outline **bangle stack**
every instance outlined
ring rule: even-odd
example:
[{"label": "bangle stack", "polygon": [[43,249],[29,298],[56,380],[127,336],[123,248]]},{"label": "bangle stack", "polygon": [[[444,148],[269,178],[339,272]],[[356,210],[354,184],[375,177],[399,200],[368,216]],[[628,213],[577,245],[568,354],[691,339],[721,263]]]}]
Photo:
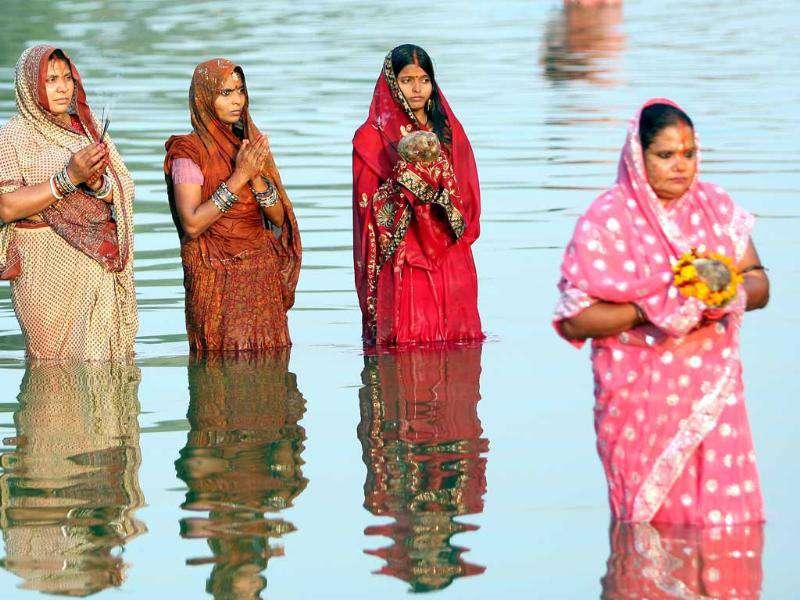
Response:
[{"label": "bangle stack", "polygon": [[222,182],[217,189],[211,196],[211,200],[220,212],[224,213],[228,212],[231,208],[238,200],[238,196],[231,192],[225,182]]},{"label": "bangle stack", "polygon": [[277,188],[270,180],[263,176],[262,179],[267,188],[264,192],[258,192],[252,188],[251,189],[258,204],[263,208],[269,208],[275,206],[279,200],[279,196]]},{"label": "bangle stack", "polygon": [[87,194],[96,198],[101,199],[105,199],[109,197],[113,191],[111,181],[107,176],[103,175],[102,178],[102,184],[100,188],[96,190],[93,190],[87,187]]},{"label": "bangle stack", "polygon": [[77,185],[73,184],[68,174],[66,166],[50,178],[50,189],[51,193],[57,200],[61,200],[66,196],[78,190]]}]

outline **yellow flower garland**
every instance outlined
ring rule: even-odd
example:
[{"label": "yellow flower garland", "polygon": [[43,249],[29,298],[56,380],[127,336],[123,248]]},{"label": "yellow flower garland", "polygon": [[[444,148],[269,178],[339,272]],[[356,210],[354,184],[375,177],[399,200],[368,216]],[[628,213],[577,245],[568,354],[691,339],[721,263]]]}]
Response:
[{"label": "yellow flower garland", "polygon": [[[738,287],[743,281],[743,277],[736,269],[731,259],[724,255],[712,252],[700,254],[694,247],[692,250],[683,255],[673,267],[674,279],[674,284],[683,295],[687,297],[694,296],[710,307],[719,307],[723,306],[736,296]],[[694,264],[695,261],[702,258],[721,262],[727,267],[731,275],[730,281],[724,290],[713,291],[706,282],[701,279]]]}]

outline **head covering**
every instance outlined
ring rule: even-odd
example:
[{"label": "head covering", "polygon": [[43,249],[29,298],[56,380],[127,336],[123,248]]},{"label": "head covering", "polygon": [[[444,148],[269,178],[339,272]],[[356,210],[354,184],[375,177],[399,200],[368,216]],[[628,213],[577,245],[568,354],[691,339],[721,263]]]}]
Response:
[{"label": "head covering", "polygon": [[[227,79],[236,71],[245,83],[243,69],[228,59],[216,58],[199,64],[194,71],[189,92],[189,102],[193,134],[173,136],[166,143],[167,153],[164,166],[173,215],[178,231],[182,231],[174,206],[174,192],[170,175],[173,160],[178,157],[191,158],[201,169],[204,179],[202,194],[205,200],[234,172],[237,154],[243,139],[254,141],[263,135],[253,122],[249,112],[249,96],[245,103],[237,129],[241,126],[242,137],[215,117],[214,102]],[[285,220],[279,240],[271,235],[267,237],[280,259],[286,309],[294,303],[294,292],[299,275],[302,250],[299,232],[293,210],[271,151],[260,172],[276,186],[285,214]],[[263,218],[248,185],[238,191],[239,201],[204,232],[199,242],[205,256],[215,256],[215,246],[224,247],[228,250],[235,251],[232,244],[243,243],[252,238],[252,227],[263,227]]]},{"label": "head covering", "polygon": [[[422,129],[400,89],[392,66],[391,51],[385,58],[381,73],[376,84],[367,120],[356,133],[354,139],[354,150],[382,182],[389,178],[398,159],[397,147],[401,138],[412,131]],[[451,142],[445,146],[454,170],[459,189],[460,209],[466,221],[464,239],[468,244],[477,239],[479,232],[480,196],[479,181],[472,148],[464,130],[437,84],[439,101],[447,119],[451,132]],[[360,195],[355,198],[360,201]]]},{"label": "head covering", "polygon": [[[63,51],[49,45],[37,45],[24,51],[16,66],[15,91],[18,114],[7,123],[0,134],[0,142],[6,155],[0,162],[0,193],[9,193],[21,187],[43,183],[69,162],[71,155],[99,140],[97,122],[88,106],[81,78],[74,64]],[[113,142],[106,138],[110,159],[106,175],[110,178],[114,193],[113,212],[112,206],[79,190],[41,211],[44,221],[69,244],[99,262],[109,271],[121,272],[130,261],[133,243],[132,204],[134,193],[133,182]],[[45,85],[48,63],[57,51],[67,59],[74,83],[73,116],[79,123],[79,131],[64,125],[49,111]],[[3,237],[10,237],[11,229],[6,225]]]}]

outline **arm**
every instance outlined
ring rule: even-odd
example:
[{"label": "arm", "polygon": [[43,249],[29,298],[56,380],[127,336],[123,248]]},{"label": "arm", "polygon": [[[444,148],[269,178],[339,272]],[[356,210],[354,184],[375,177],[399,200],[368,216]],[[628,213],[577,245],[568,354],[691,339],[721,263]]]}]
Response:
[{"label": "arm", "polygon": [[[26,218],[39,213],[58,199],[53,195],[50,186],[50,181],[21,187],[14,191],[0,195],[0,220],[7,223]],[[66,172],[73,184],[78,185],[91,180],[98,189],[102,183],[101,171],[105,169],[107,157],[107,150],[102,144],[93,144],[71,156]]]},{"label": "arm", "polygon": [[750,239],[746,250],[742,259],[737,267],[739,271],[743,273],[744,280],[743,285],[747,295],[746,311],[764,308],[767,304],[769,300],[769,292],[770,284],[766,272],[762,266],[757,252],[752,240]]},{"label": "arm", "polygon": [[[275,205],[268,207],[262,207],[262,211],[268,220],[273,223],[276,227],[282,227],[284,222],[285,216],[282,202],[279,200]],[[253,189],[256,193],[266,192],[268,188],[261,176],[259,176],[250,182]]]},{"label": "arm", "polygon": [[606,337],[622,333],[647,322],[643,312],[633,303],[618,304],[600,301],[594,304],[574,316],[560,321],[559,325],[562,335],[569,340],[584,340],[590,338]]},{"label": "arm", "polygon": [[[179,183],[174,185],[175,205],[183,231],[191,239],[197,238],[222,216],[223,214],[210,198],[202,198],[202,185],[191,183]],[[238,194],[243,188],[256,178],[260,179],[260,173],[262,162],[259,148],[253,148],[259,143],[251,144],[245,139],[237,155],[235,168],[232,174],[225,183],[230,191],[234,194]]]}]

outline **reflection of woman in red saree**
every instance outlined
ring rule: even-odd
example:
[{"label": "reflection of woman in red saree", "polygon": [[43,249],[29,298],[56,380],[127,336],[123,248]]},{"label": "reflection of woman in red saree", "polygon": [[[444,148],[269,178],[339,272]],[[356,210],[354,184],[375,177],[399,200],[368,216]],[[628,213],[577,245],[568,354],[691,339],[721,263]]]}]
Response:
[{"label": "reflection of woman in red saree", "polygon": [[[426,52],[417,46],[403,45],[394,49],[385,59],[382,73],[377,83],[368,118],[354,136],[353,172],[354,250],[355,282],[363,318],[363,340],[369,344],[389,344],[455,340],[478,340],[483,338],[477,306],[477,278],[471,247],[479,234],[480,196],[477,172],[471,147],[464,131],[435,82],[432,63]],[[441,143],[441,155],[434,163],[425,165],[400,159],[397,148],[400,139],[416,130],[433,131]]]},{"label": "reflection of woman in red saree", "polygon": [[482,573],[486,568],[466,562],[461,555],[468,550],[451,543],[454,535],[478,528],[455,520],[457,516],[481,513],[486,485],[485,473],[487,445],[477,413],[481,352],[480,347],[462,347],[454,349],[418,349],[411,352],[366,357],[362,377],[364,385],[360,393],[361,421],[358,431],[367,470],[364,505],[372,514],[394,518],[394,522],[367,527],[365,534],[386,536],[393,541],[388,547],[366,551],[387,562],[377,573],[393,576],[408,582],[416,592],[445,588],[458,578]]}]

